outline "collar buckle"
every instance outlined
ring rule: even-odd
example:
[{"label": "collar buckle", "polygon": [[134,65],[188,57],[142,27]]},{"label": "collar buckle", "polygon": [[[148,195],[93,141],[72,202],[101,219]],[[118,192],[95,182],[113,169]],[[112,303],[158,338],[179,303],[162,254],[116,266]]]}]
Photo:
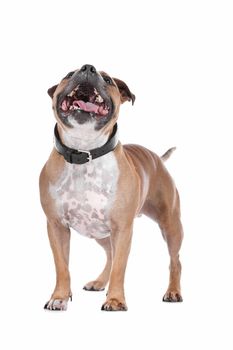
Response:
[{"label": "collar buckle", "polygon": [[55,148],[57,151],[59,153],[63,156],[66,161],[72,164],[84,164],[113,151],[116,147],[118,143],[117,134],[117,124],[114,125],[112,133],[109,138],[107,142],[102,146],[91,150],[90,151],[79,149],[80,150],[70,148],[64,145],[61,140],[59,134],[57,125],[56,123],[54,130],[54,140]]},{"label": "collar buckle", "polygon": [[92,161],[92,155],[90,151],[89,151],[78,149],[78,153],[79,152],[87,154],[87,161],[90,162]]}]

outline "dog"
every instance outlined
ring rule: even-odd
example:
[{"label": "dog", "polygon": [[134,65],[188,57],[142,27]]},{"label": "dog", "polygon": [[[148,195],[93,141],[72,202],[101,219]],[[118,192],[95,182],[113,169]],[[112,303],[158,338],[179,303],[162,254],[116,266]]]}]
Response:
[{"label": "dog", "polygon": [[69,269],[70,228],[74,229],[84,236],[92,238],[105,250],[107,259],[105,267],[98,277],[84,286],[86,291],[102,291],[109,282],[106,299],[102,306],[102,310],[111,311],[126,311],[127,307],[124,292],[124,277],[132,238],[134,217],[144,214],[158,223],[167,245],[170,256],[170,279],[168,288],[162,300],[166,302],[182,302],[180,285],[181,267],[179,256],[183,233],[180,217],[180,204],[178,192],[171,177],[165,167],[164,162],[170,155],[174,149],[170,149],[161,157],[139,145],[123,145],[118,141],[117,121],[121,104],[127,101],[134,103],[135,97],[126,84],[121,80],[111,77],[103,71],[98,72],[94,66],[86,64],[80,68],[67,74],[58,85],[51,87],[48,91],[57,123],[54,132],[54,148],[40,175],[40,195],[42,207],[46,215],[48,235],[56,266],[56,285],[51,297],[44,307],[48,310],[67,310],[68,301],[72,298]]}]

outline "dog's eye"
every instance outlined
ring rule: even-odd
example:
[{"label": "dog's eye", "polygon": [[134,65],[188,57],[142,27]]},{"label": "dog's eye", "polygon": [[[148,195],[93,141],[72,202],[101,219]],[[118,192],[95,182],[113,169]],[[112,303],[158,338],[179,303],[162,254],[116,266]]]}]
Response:
[{"label": "dog's eye", "polygon": [[73,72],[69,72],[65,77],[64,79],[68,79],[71,78],[74,73],[74,70]]},{"label": "dog's eye", "polygon": [[106,76],[103,77],[103,78],[106,83],[110,85],[112,85],[112,79],[110,77]]}]

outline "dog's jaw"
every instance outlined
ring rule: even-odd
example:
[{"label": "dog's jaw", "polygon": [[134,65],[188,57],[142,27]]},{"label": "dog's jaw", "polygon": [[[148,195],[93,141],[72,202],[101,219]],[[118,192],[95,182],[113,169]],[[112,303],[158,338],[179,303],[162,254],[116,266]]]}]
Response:
[{"label": "dog's jaw", "polygon": [[113,101],[108,93],[106,83],[99,72],[93,79],[85,78],[85,80],[78,70],[70,79],[64,82],[64,85],[57,95],[54,102],[55,113],[60,121],[66,126],[71,128],[77,125],[81,125],[92,122],[95,123],[95,129],[99,130],[105,126],[110,121],[114,114],[115,110]]},{"label": "dog's jaw", "polygon": [[60,136],[63,142],[67,147],[72,148],[78,150],[91,150],[103,146],[107,141],[110,135],[104,133],[100,130],[96,130],[95,125],[96,127],[95,121],[91,120],[89,122],[79,125],[78,126],[75,120],[70,119],[70,123],[72,126],[72,128],[64,128],[60,127],[59,130]]}]

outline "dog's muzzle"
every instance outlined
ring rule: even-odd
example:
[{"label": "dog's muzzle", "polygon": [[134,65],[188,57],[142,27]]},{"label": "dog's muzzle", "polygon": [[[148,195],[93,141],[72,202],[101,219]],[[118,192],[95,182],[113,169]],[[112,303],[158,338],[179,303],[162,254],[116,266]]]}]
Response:
[{"label": "dog's muzzle", "polygon": [[106,83],[93,66],[89,65],[84,65],[80,70],[75,72],[69,76],[67,84],[63,91],[59,95],[57,101],[57,111],[60,118],[67,124],[68,124],[71,118],[81,124],[94,119],[99,123],[103,125],[111,118],[114,109],[112,100],[107,92]]},{"label": "dog's muzzle", "polygon": [[61,101],[60,108],[64,116],[71,114],[76,111],[81,112],[87,112],[101,118],[107,116],[111,107],[108,104],[101,95],[99,91],[90,84],[91,83],[85,82],[87,83],[81,83],[65,96],[65,98]]}]

